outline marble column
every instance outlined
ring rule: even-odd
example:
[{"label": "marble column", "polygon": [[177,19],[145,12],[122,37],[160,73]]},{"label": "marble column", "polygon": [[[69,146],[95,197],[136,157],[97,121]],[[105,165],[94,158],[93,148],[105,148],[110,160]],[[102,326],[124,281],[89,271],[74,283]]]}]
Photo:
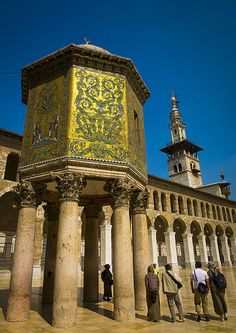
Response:
[{"label": "marble column", "polygon": [[33,273],[33,279],[40,279],[41,277],[41,264],[43,245],[43,233],[44,217],[44,213],[43,208],[41,205],[37,208],[36,217],[35,233],[34,242],[34,254]]},{"label": "marble column", "polygon": [[112,225],[110,224],[102,224],[101,226],[100,224],[101,242],[101,268],[102,270],[105,264],[109,264],[112,268],[112,246],[111,237]]},{"label": "marble column", "polygon": [[15,191],[17,194],[17,203],[19,207],[19,212],[16,237],[15,248],[11,272],[10,289],[8,302],[7,317],[7,321],[23,321],[28,319],[30,308],[30,302],[32,283],[33,266],[34,246],[34,237],[36,218],[36,210],[39,203],[38,196],[39,192],[39,185],[33,186],[29,181],[20,181],[22,182],[15,187]]},{"label": "marble column", "polygon": [[77,320],[77,298],[78,276],[78,225],[77,227],[79,211],[78,202],[80,193],[86,184],[82,175],[67,172],[59,176],[55,176],[60,197],[59,201],[60,205],[58,232],[55,272],[53,302],[53,308],[52,325],[56,327],[63,328],[71,327],[75,325]]},{"label": "marble column", "polygon": [[149,242],[150,254],[150,258],[152,263],[156,263],[158,266],[158,255],[157,246],[156,229],[155,230],[153,226],[151,226],[148,231]]},{"label": "marble column", "polygon": [[47,239],[45,260],[44,275],[43,285],[42,302],[44,304],[52,304],[53,302],[54,281],[55,275],[56,254],[57,250],[57,235],[58,231],[59,213],[59,203],[48,203],[44,207],[48,225]]},{"label": "marble column", "polygon": [[141,192],[135,192],[132,197],[131,206],[132,210],[132,225],[133,247],[133,254],[134,276],[135,303],[136,310],[142,310],[146,309],[146,290],[144,282],[147,271],[147,267],[152,263],[150,257],[150,252],[148,239],[147,220],[146,211],[148,203],[149,195],[149,191],[145,190]]},{"label": "marble column", "polygon": [[195,259],[194,255],[193,242],[192,237],[193,237],[192,233],[185,233],[183,234],[182,234],[184,249],[185,256],[185,260],[186,268],[191,268],[191,269],[195,267]]},{"label": "marble column", "polygon": [[167,252],[167,263],[171,264],[173,269],[178,269],[178,263],[177,258],[176,247],[175,232],[172,231],[172,230],[168,230],[170,231],[164,232],[166,248]]},{"label": "marble column", "polygon": [[200,258],[203,265],[206,265],[208,262],[207,250],[206,245],[206,237],[202,232],[198,235],[197,236],[198,242],[200,254]]},{"label": "marble column", "polygon": [[211,247],[211,252],[213,259],[213,260],[218,267],[221,267],[221,263],[220,259],[219,250],[218,246],[217,237],[214,232],[213,234],[212,232],[212,234],[213,235],[209,236]]},{"label": "marble column", "polygon": [[113,180],[109,180],[104,187],[105,191],[110,192],[112,197],[113,217],[113,225],[112,229],[113,237],[113,266],[114,288],[114,319],[119,321],[126,322],[135,319],[134,283],[133,276],[133,261],[131,241],[131,233],[129,211],[129,205],[130,195],[133,188],[130,182],[125,179],[115,179]]},{"label": "marble column", "polygon": [[233,263],[235,266],[236,262],[236,238],[234,237],[230,237],[229,241],[230,239],[231,251],[231,252],[233,256]]},{"label": "marble column", "polygon": [[222,253],[224,258],[224,265],[227,266],[232,266],[232,264],[230,256],[230,250],[228,244],[228,240],[227,236],[221,236],[220,239],[222,249]]},{"label": "marble column", "polygon": [[84,211],[86,216],[85,235],[85,246],[84,269],[84,279],[83,300],[85,302],[98,302],[99,298],[98,273],[98,215],[101,210],[100,206],[94,204],[90,204],[85,207]]}]

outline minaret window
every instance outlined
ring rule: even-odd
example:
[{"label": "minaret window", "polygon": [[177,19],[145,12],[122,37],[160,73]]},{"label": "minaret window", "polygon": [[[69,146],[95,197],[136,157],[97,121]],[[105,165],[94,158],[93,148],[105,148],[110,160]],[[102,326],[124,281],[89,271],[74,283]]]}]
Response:
[{"label": "minaret window", "polygon": [[174,173],[177,173],[178,169],[177,171],[177,165],[174,165]]},{"label": "minaret window", "polygon": [[180,162],[178,165],[178,169],[180,173],[182,170],[182,166]]}]

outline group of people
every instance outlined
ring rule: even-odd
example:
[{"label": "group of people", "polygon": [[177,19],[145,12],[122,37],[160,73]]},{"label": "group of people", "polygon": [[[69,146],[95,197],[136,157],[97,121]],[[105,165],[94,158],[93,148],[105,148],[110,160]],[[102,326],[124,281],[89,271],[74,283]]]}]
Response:
[{"label": "group of people", "polygon": [[[197,321],[201,322],[201,311],[202,309],[206,321],[209,321],[208,298],[209,290],[211,293],[212,299],[215,312],[220,316],[220,320],[224,321],[228,319],[227,310],[227,304],[225,298],[226,281],[224,275],[215,266],[213,262],[209,262],[207,266],[209,272],[203,271],[201,262],[197,261],[195,265],[195,269],[190,273],[190,284],[192,292],[194,295],[194,303],[197,314]],[[173,271],[171,265],[167,264],[161,277],[163,293],[166,295],[168,305],[170,312],[172,322],[176,323],[175,304],[177,308],[179,317],[179,322],[184,322],[183,308],[179,296],[179,290],[182,286],[182,281],[178,274]],[[145,277],[146,295],[148,310],[147,316],[150,321],[159,322],[161,318],[159,289],[160,285],[159,272],[155,264],[153,264],[148,267],[147,273]]]},{"label": "group of people", "polygon": [[[194,295],[194,303],[197,314],[197,321],[200,322],[202,318],[201,315],[202,310],[206,321],[209,321],[208,300],[209,290],[211,294],[215,312],[220,316],[220,320],[224,321],[228,319],[227,310],[227,304],[225,298],[226,281],[224,275],[215,267],[214,262],[209,262],[207,266],[208,268],[208,272],[202,269],[202,264],[198,260],[195,264],[195,268],[190,275],[190,284],[192,292]],[[179,322],[185,322],[183,310],[179,295],[179,289],[182,288],[182,281],[178,274],[172,270],[172,266],[169,264],[165,264],[165,270],[161,276],[162,288],[163,292],[166,296],[167,301],[170,312],[172,324],[176,322],[175,305],[176,305],[178,312]],[[159,270],[155,263],[148,267],[146,277],[145,275],[146,296],[148,311],[147,316],[150,321],[158,322],[161,320],[160,301],[160,296],[159,292],[160,286]],[[110,271],[110,265],[104,265],[105,270],[102,272],[101,277],[104,283],[104,295],[103,299],[106,301],[110,301],[112,296],[113,275]]]}]

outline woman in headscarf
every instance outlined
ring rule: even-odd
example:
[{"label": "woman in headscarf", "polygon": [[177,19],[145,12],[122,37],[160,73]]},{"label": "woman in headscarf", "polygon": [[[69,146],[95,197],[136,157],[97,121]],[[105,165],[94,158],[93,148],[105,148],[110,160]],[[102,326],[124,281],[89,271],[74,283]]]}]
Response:
[{"label": "woman in headscarf", "polygon": [[158,322],[161,318],[160,313],[160,307],[159,286],[159,279],[158,275],[154,273],[154,268],[151,264],[147,269],[147,273],[145,277],[146,294],[146,298],[147,302],[148,312],[147,316],[150,321]]},{"label": "woman in headscarf", "polygon": [[[216,314],[220,315],[220,320],[223,321],[228,319],[227,310],[227,306],[225,298],[224,277],[225,276],[222,277],[223,274],[216,268],[214,262],[209,262],[207,266],[208,268],[208,273],[211,293],[214,309]],[[217,280],[219,281],[220,274],[221,274],[221,283],[217,282]],[[226,288],[226,284],[225,282],[225,286]],[[218,279],[217,277],[218,274]]]},{"label": "woman in headscarf", "polygon": [[109,269],[110,269],[110,265],[109,264],[105,264],[107,265],[104,265],[105,270],[101,273],[101,277],[103,282],[104,282],[104,294],[103,298],[104,300],[109,302],[111,299],[112,295],[112,291],[111,287],[113,284],[113,278],[112,274]]}]

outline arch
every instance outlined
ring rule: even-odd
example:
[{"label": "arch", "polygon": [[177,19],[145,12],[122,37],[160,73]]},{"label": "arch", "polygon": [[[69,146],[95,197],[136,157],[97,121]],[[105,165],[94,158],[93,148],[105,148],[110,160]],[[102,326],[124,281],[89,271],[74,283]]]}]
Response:
[{"label": "arch", "polygon": [[228,221],[231,222],[232,222],[232,221],[229,208],[226,208],[227,218]]},{"label": "arch", "polygon": [[212,226],[208,223],[207,222],[204,226],[204,234],[206,237],[206,247],[207,251],[208,261],[212,261],[213,259],[211,248],[211,244],[210,237],[213,233],[214,232]]},{"label": "arch", "polygon": [[198,222],[194,220],[192,222],[190,226],[190,230],[193,236],[192,237],[193,246],[194,254],[195,261],[201,261],[200,250],[199,244],[198,241],[198,236],[201,232],[201,228],[199,223]]},{"label": "arch", "polygon": [[196,200],[195,198],[193,201],[193,204],[194,216],[197,216],[195,217],[199,216],[198,205],[197,201]]},{"label": "arch", "polygon": [[153,194],[153,200],[154,206],[154,210],[159,210],[159,196],[157,191],[154,191]]},{"label": "arch", "polygon": [[174,165],[174,173],[177,173],[179,171],[177,169],[177,165]]},{"label": "arch", "polygon": [[174,220],[173,227],[173,231],[175,232],[176,248],[178,264],[183,267],[185,267],[185,256],[183,238],[182,234],[183,235],[186,229],[186,225],[184,221],[182,219],[178,218]]},{"label": "arch", "polygon": [[178,218],[174,220],[173,227],[173,231],[177,233],[177,232],[181,234],[181,235],[185,232],[186,228],[186,224],[185,223],[182,219]]},{"label": "arch", "polygon": [[193,235],[194,237],[194,235],[197,236],[201,233],[201,228],[200,224],[196,221],[194,221],[196,220],[192,221],[190,226],[190,230]]},{"label": "arch", "polygon": [[221,215],[220,208],[217,204],[216,211],[217,209],[217,217],[220,222],[221,220]]},{"label": "arch", "polygon": [[213,230],[212,226],[208,223],[207,222],[204,226],[204,234],[207,236],[211,236],[213,234]]},{"label": "arch", "polygon": [[211,219],[209,218],[211,218],[210,211],[210,207],[208,203],[206,203],[206,214],[207,218]]},{"label": "arch", "polygon": [[234,233],[231,227],[227,226],[225,230],[225,233],[228,238],[235,236],[234,235]]},{"label": "arch", "polygon": [[184,206],[184,202],[182,197],[180,195],[178,198],[178,202],[179,214],[185,214]]},{"label": "arch", "polygon": [[172,213],[176,213],[177,211],[177,202],[174,194],[171,194],[170,197],[170,201],[171,211]]},{"label": "arch", "polygon": [[187,199],[187,207],[188,215],[192,216],[193,214],[193,209],[191,200],[188,198]]},{"label": "arch", "polygon": [[201,210],[201,214],[204,219],[206,216],[205,207],[203,202],[200,203]]},{"label": "arch", "polygon": [[7,157],[6,167],[5,170],[4,179],[14,181],[16,181],[17,177],[17,174],[19,162],[19,155],[15,153],[10,153]]},{"label": "arch", "polygon": [[166,195],[163,191],[161,194],[161,203],[162,211],[165,212],[167,211],[167,204]]},{"label": "arch", "polygon": [[226,212],[225,208],[223,206],[222,208],[222,212],[223,220],[226,221],[227,221]]},{"label": "arch", "polygon": [[217,225],[215,229],[216,236],[219,237],[223,236],[224,234],[223,228],[219,225]]},{"label": "arch", "polygon": [[163,216],[159,216],[155,219],[154,226],[157,232],[156,233],[156,238],[158,253],[158,262],[159,266],[164,266],[167,262],[167,251],[165,241],[165,237],[164,233],[168,230],[168,221]]},{"label": "arch", "polygon": [[236,216],[235,209],[232,209],[231,213],[232,211],[232,219],[235,224],[236,222]]},{"label": "arch", "polygon": [[182,170],[182,164],[180,162],[178,165],[178,171],[181,172]]},{"label": "arch", "polygon": [[212,205],[212,215],[214,220],[217,220],[216,209],[214,205]]}]

